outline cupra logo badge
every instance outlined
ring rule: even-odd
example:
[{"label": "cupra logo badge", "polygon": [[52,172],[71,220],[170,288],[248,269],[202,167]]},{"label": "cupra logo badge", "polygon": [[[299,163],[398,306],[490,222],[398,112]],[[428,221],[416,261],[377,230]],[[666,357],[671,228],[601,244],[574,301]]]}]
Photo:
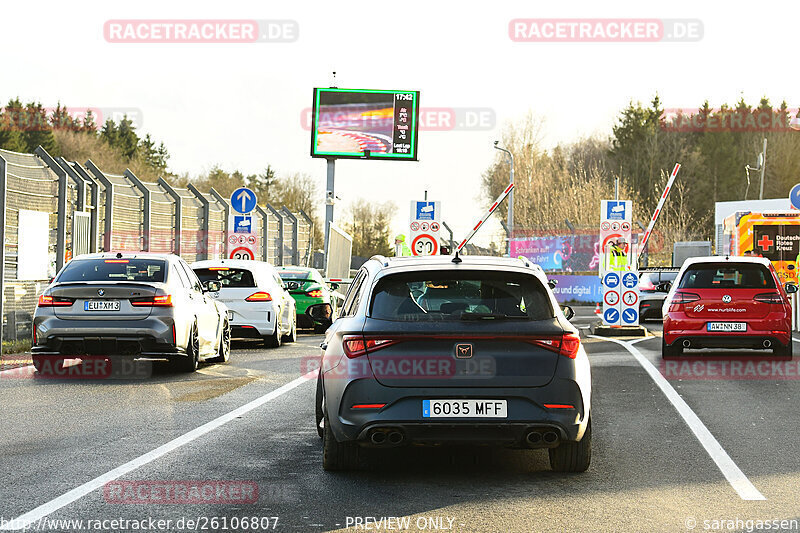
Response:
[{"label": "cupra logo badge", "polygon": [[727,295],[723,295],[722,300],[723,303],[730,303],[732,299],[731,296],[726,294]]},{"label": "cupra logo badge", "polygon": [[473,348],[471,344],[456,344],[456,358],[471,358],[473,355]]}]

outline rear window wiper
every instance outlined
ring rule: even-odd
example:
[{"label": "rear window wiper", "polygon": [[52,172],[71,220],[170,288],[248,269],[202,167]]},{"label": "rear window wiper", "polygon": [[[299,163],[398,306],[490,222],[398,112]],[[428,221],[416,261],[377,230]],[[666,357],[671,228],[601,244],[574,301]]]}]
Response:
[{"label": "rear window wiper", "polygon": [[487,313],[465,312],[460,315],[460,320],[492,320],[519,319],[528,320],[531,318],[527,315],[511,315],[500,313]]}]

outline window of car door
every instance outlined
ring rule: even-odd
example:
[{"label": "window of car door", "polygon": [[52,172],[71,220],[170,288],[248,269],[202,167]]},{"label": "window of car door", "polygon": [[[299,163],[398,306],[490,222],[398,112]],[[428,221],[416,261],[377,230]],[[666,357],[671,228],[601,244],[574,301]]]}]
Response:
[{"label": "window of car door", "polygon": [[366,271],[362,270],[357,275],[350,287],[344,301],[342,308],[341,316],[352,316],[357,308],[358,302],[360,299],[359,294],[366,278]]},{"label": "window of car door", "polygon": [[191,268],[182,261],[178,262],[188,277],[190,288],[190,290],[198,291],[201,295],[203,292],[202,285],[198,278]]}]

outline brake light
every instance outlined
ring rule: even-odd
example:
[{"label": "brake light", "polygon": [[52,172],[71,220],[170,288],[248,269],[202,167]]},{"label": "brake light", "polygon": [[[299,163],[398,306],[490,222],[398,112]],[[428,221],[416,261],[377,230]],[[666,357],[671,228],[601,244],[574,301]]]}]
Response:
[{"label": "brake light", "polygon": [[534,339],[529,342],[546,349],[567,357],[571,359],[575,359],[579,350],[580,344],[580,338],[574,334],[566,334],[559,338]]},{"label": "brake light", "polygon": [[131,298],[130,302],[132,306],[143,307],[172,307],[173,303],[170,295],[156,295],[156,296],[137,298]]},{"label": "brake light", "polygon": [[783,299],[779,293],[764,293],[755,295],[753,299],[758,302],[766,303],[771,304],[783,304]]},{"label": "brake light", "polygon": [[545,408],[552,409],[574,409],[574,406],[569,404],[543,404]]},{"label": "brake light", "polygon": [[379,349],[387,347],[398,342],[398,341],[387,339],[366,338],[357,335],[343,337],[343,347],[346,356],[351,359],[359,357],[369,352],[373,352]]},{"label": "brake light", "polygon": [[670,303],[672,305],[676,305],[689,303],[694,302],[700,300],[700,296],[696,294],[692,293],[681,292],[677,292]]},{"label": "brake light", "polygon": [[253,302],[263,302],[272,301],[271,295],[266,292],[260,291],[255,293],[254,293],[247,297],[244,301]]},{"label": "brake light", "polygon": [[213,271],[227,271],[230,269],[227,267],[209,267],[208,270]]},{"label": "brake light", "polygon": [[321,290],[320,289],[316,289],[311,291],[307,293],[307,296],[314,298],[321,298],[323,294]]},{"label": "brake light", "polygon": [[59,297],[55,297],[47,295],[42,294],[39,298],[38,303],[38,307],[67,307],[73,305],[74,299]]},{"label": "brake light", "polygon": [[351,407],[353,409],[378,409],[383,408],[386,404],[384,403],[380,403],[382,404],[356,404]]},{"label": "brake light", "polygon": [[103,261],[106,263],[120,263],[125,264],[129,263],[129,260],[127,259],[107,259]]}]

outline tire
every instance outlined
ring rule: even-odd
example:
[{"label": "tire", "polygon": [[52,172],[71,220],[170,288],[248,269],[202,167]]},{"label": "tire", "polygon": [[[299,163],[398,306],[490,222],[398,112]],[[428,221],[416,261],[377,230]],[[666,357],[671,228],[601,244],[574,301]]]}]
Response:
[{"label": "tire", "polygon": [[59,374],[63,369],[64,359],[54,356],[36,355],[32,355],[32,359],[33,365],[37,372],[42,375],[53,375],[53,370],[57,370]]},{"label": "tire", "polygon": [[558,447],[549,449],[549,457],[551,469],[558,472],[583,472],[587,470],[591,461],[591,441],[592,437],[591,420],[590,417],[586,430],[582,439],[578,442],[562,442]]},{"label": "tire", "polygon": [[281,338],[284,343],[292,343],[296,342],[297,338],[297,329],[296,316],[295,314],[292,320],[292,324],[291,331],[286,335]]},{"label": "tire", "polygon": [[683,352],[683,348],[677,344],[673,344],[672,346],[667,345],[663,336],[662,337],[662,347],[661,351],[662,359],[665,359],[673,357],[679,357]]},{"label": "tire", "polygon": [[323,436],[323,429],[321,426],[324,416],[322,404],[323,396],[322,382],[321,371],[317,380],[315,404],[315,418],[317,434],[321,439]]},{"label": "tire", "polygon": [[231,331],[229,323],[225,318],[220,336],[220,341],[217,353],[217,357],[208,360],[209,362],[218,363],[227,363],[229,360],[231,348],[230,346],[231,342]]},{"label": "tire", "polygon": [[282,336],[280,333],[280,324],[276,319],[275,331],[270,335],[264,337],[264,343],[265,347],[270,348],[276,348],[280,347],[282,340]]},{"label": "tire", "polygon": [[356,443],[350,442],[341,443],[336,440],[332,432],[326,412],[324,416],[323,445],[323,468],[327,471],[341,471],[354,470],[359,468],[359,447]]},{"label": "tire", "polygon": [[180,357],[174,361],[174,368],[180,372],[191,373],[197,371],[199,364],[199,338],[197,332],[197,327],[195,323],[192,327],[186,349],[187,355],[186,357]]},{"label": "tire", "polygon": [[792,341],[790,338],[788,345],[782,345],[778,342],[772,350],[773,356],[788,357],[790,360],[793,356]]}]

